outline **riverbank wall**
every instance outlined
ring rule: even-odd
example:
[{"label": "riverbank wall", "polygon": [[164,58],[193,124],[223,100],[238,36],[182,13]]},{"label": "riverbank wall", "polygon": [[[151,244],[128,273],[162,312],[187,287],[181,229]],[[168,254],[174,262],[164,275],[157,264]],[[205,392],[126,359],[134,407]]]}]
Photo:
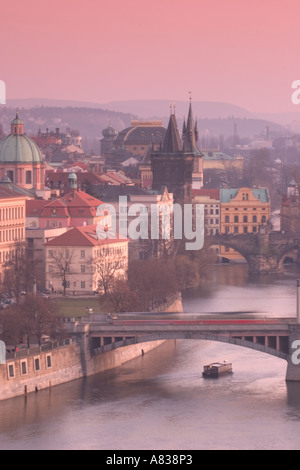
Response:
[{"label": "riverbank wall", "polygon": [[[74,341],[70,338],[60,342],[47,343],[41,346],[28,350],[22,350],[8,355],[5,364],[0,364],[0,401],[19,396],[25,396],[30,393],[36,393],[41,390],[105,371],[119,366],[158,347],[165,342],[160,340],[151,342],[134,344],[93,355],[90,346],[89,338],[82,334]],[[168,303],[161,307],[160,311],[178,312],[182,311],[181,295],[171,299]]]}]

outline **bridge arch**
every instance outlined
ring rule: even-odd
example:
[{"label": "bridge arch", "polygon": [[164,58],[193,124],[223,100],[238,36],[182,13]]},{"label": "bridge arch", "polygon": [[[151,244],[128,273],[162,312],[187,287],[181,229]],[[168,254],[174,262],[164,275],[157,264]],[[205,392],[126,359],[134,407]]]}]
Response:
[{"label": "bridge arch", "polygon": [[294,262],[296,263],[299,259],[299,245],[297,244],[295,244],[288,247],[283,251],[285,252],[281,252],[278,258],[278,267],[279,271],[282,271],[283,270],[283,266],[286,259],[289,258]]},{"label": "bridge arch", "polygon": [[182,339],[204,340],[220,342],[245,347],[278,357],[287,361],[289,357],[288,353],[271,347],[265,346],[256,342],[250,341],[244,339],[222,335],[215,335],[211,333],[183,332],[172,333],[164,332],[160,334],[157,334],[133,337],[127,338],[93,349],[93,354],[101,354],[101,353],[136,344],[140,344],[153,341],[158,341]]}]

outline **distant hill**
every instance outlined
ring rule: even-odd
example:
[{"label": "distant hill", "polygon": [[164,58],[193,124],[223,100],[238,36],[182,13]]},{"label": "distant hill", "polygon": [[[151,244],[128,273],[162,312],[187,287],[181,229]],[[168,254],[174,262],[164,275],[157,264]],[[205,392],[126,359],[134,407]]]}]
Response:
[{"label": "distant hill", "polygon": [[[170,113],[170,104],[175,104],[175,112],[177,117],[181,118],[188,115],[189,101],[179,101],[175,102],[171,100],[132,100],[130,101],[120,101],[104,103],[100,106],[104,109],[108,109],[123,112],[130,112],[142,118],[158,118],[162,119],[168,117]],[[226,103],[219,102],[193,101],[192,103],[194,116],[201,119],[202,118],[210,119],[214,118],[225,119],[230,116],[234,116],[238,118],[249,118],[253,115],[247,110],[238,106]]]},{"label": "distant hill", "polygon": [[[75,129],[79,131],[83,139],[83,147],[88,152],[93,151],[98,154],[100,147],[99,140],[102,136],[103,129],[107,127],[109,123],[118,131],[130,126],[131,119],[159,119],[163,121],[163,125],[167,126],[170,112],[170,102],[166,100],[123,101],[103,104],[78,102],[65,100],[44,100],[35,99],[31,100],[8,100],[6,107],[0,106],[0,122],[5,133],[10,133],[10,123],[18,109],[25,126],[25,130],[28,135],[36,134],[40,128],[43,133],[48,127],[50,131],[59,128],[63,133],[68,128]],[[284,132],[283,126],[254,114],[243,108],[228,103],[206,102],[193,102],[193,112],[198,124],[199,134],[207,133],[211,136],[218,136],[222,134],[225,138],[233,135],[235,124],[239,137],[250,137],[264,133],[267,125],[271,133],[280,134]],[[182,131],[183,119],[187,117],[189,102],[176,102],[176,114],[179,131]]]},{"label": "distant hill", "polygon": [[94,150],[97,154],[100,148],[99,139],[103,137],[102,132],[110,123],[115,129],[119,131],[129,126],[134,115],[129,114],[104,110],[99,108],[75,107],[40,106],[30,107],[8,107],[0,107],[0,121],[6,134],[10,132],[10,123],[18,110],[20,118],[23,120],[25,131],[28,135],[36,135],[40,128],[42,132],[46,132],[46,128],[53,132],[58,127],[62,133],[68,128],[79,131],[83,139],[83,145],[86,151]]}]

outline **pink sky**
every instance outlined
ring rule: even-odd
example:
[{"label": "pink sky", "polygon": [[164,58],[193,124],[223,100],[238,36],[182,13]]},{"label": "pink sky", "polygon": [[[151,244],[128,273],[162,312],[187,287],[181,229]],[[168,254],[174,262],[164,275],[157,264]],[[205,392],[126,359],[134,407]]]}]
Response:
[{"label": "pink sky", "polygon": [[289,111],[300,111],[291,101],[291,83],[300,77],[300,28],[299,24],[300,0],[104,0],[13,0],[0,0],[0,79],[5,81],[7,89],[7,98],[44,98],[67,99],[103,103],[116,100],[147,99],[187,100],[189,90],[194,100],[230,102],[256,112]]}]

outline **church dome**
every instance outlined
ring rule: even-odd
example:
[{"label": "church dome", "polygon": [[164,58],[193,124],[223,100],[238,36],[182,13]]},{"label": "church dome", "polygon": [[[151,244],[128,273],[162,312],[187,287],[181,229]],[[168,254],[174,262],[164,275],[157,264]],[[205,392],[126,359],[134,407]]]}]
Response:
[{"label": "church dome", "polygon": [[113,127],[109,125],[109,126],[102,131],[102,135],[106,138],[115,138],[118,134],[118,133]]},{"label": "church dome", "polygon": [[14,164],[23,163],[28,163],[35,164],[42,163],[42,156],[40,151],[38,147],[34,141],[24,134],[24,130],[23,121],[19,118],[17,114],[15,119],[11,123],[11,134],[3,138],[0,142],[0,163],[10,163]]}]

